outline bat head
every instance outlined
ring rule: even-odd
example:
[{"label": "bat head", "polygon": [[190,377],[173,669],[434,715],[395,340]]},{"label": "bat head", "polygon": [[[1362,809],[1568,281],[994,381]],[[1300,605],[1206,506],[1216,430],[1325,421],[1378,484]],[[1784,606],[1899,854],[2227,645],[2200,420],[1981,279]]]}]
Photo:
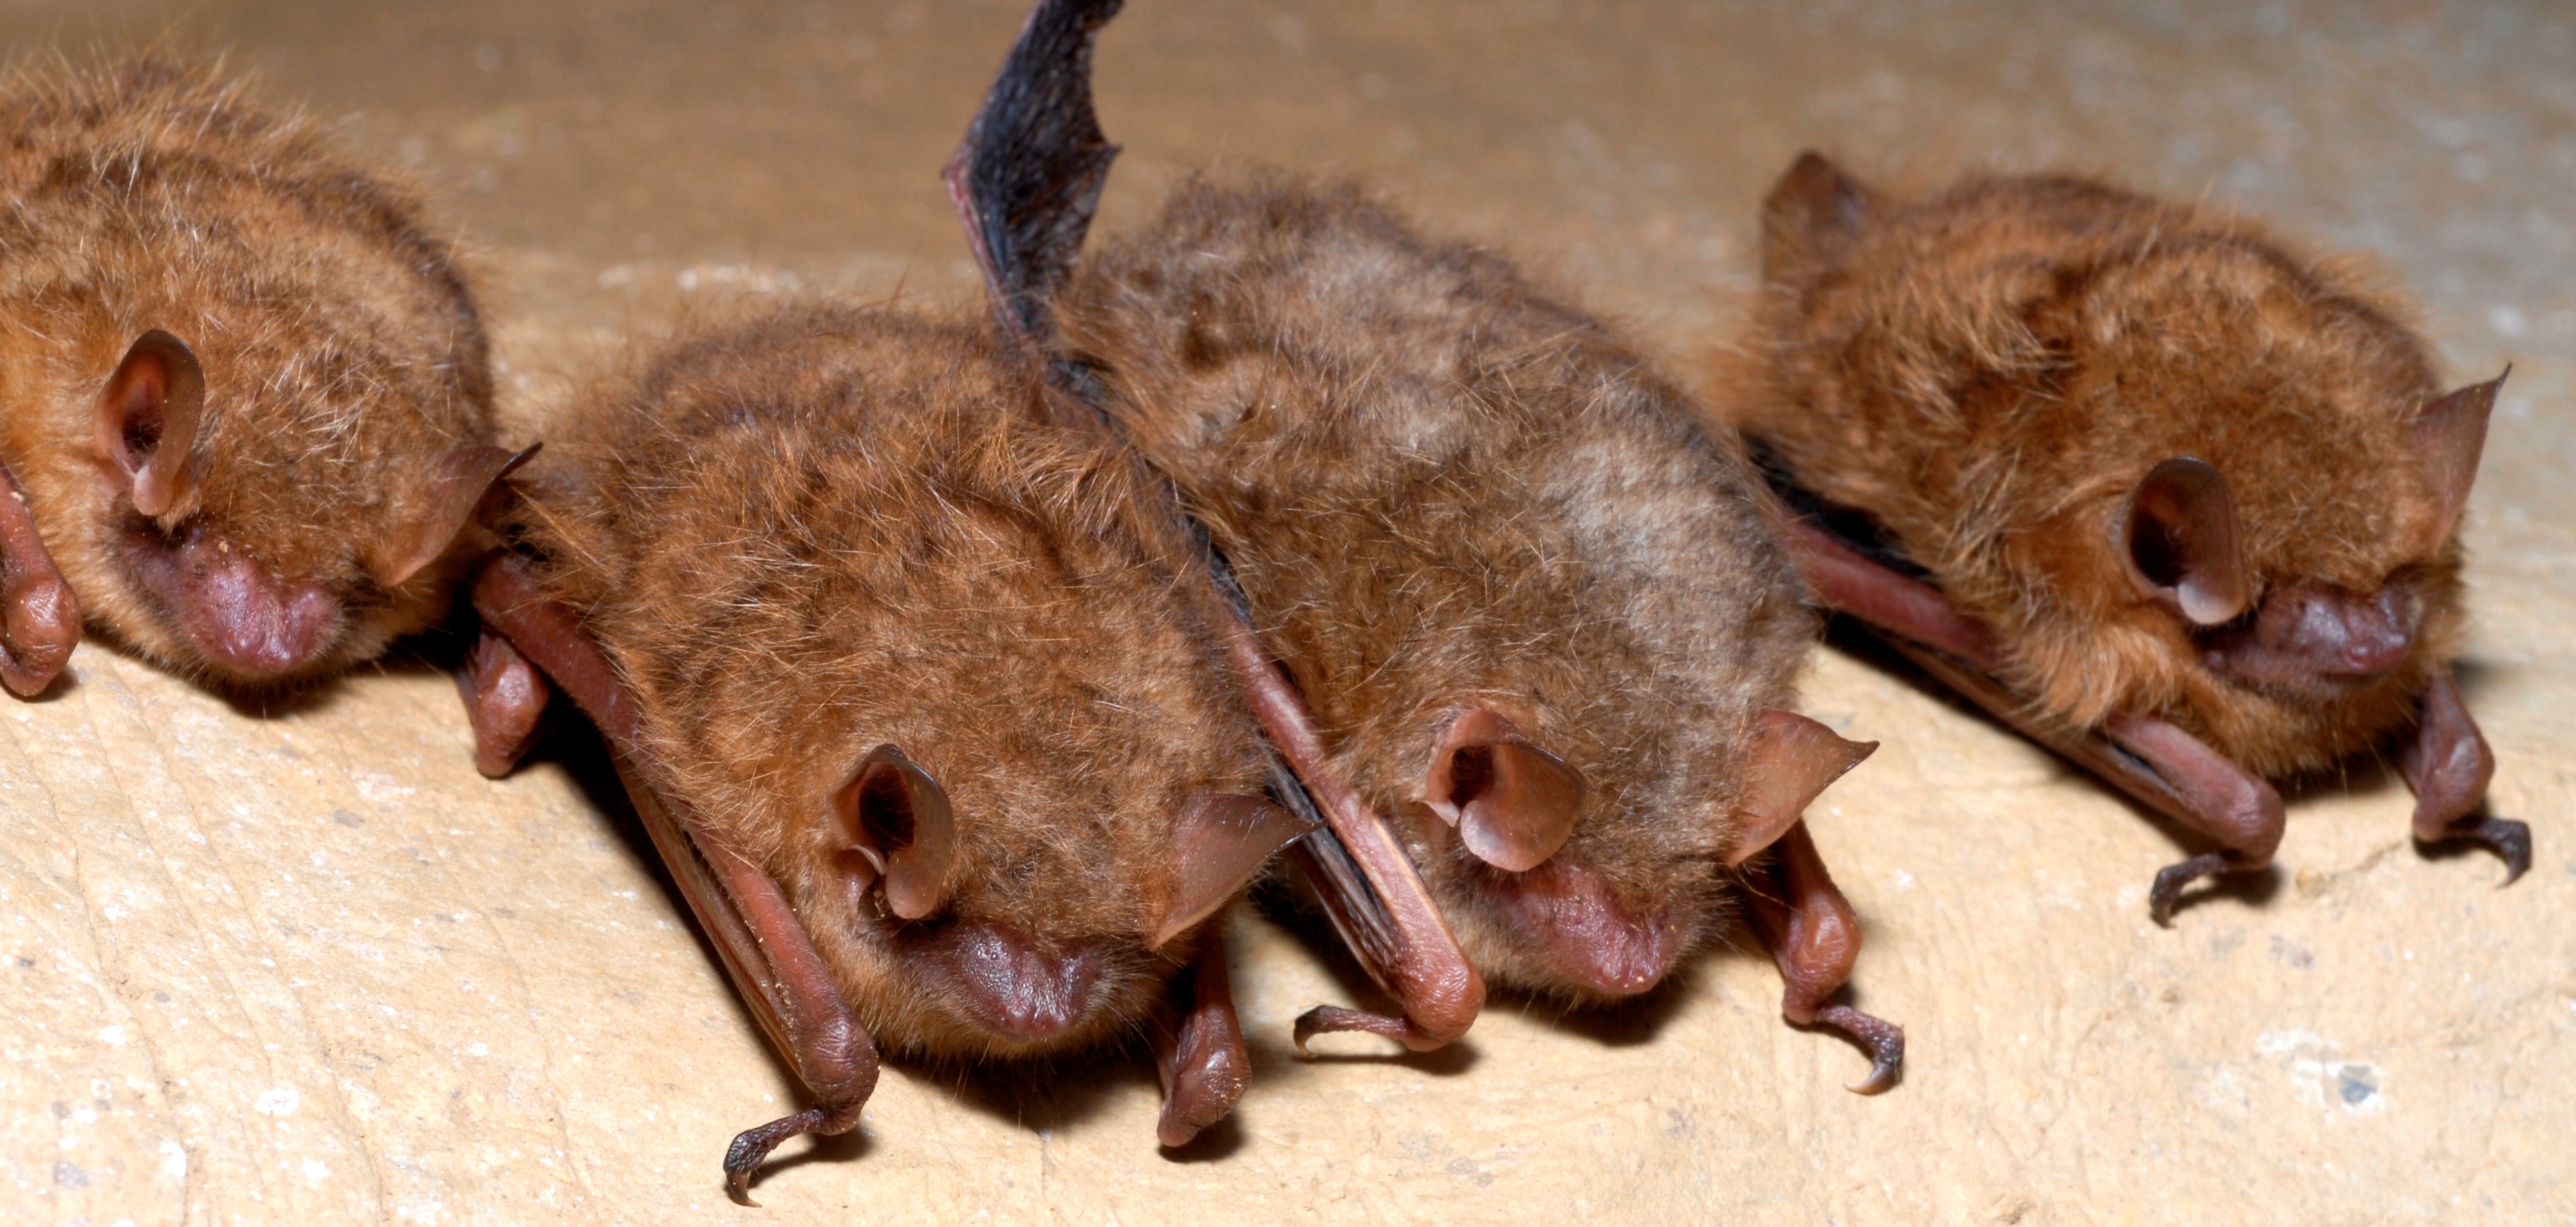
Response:
[{"label": "bat head", "polygon": [[[1427,787],[1411,809],[1416,830],[1429,830],[1426,878],[1449,911],[1478,966],[1506,982],[1582,1001],[1630,997],[1655,987],[1722,917],[1717,870],[1733,868],[1769,849],[1823,789],[1875,749],[1875,743],[1849,743],[1812,719],[1772,708],[1755,713],[1745,748],[1726,758],[1739,765],[1731,787],[1710,787],[1695,801],[1668,794],[1694,771],[1637,781],[1622,799],[1590,795],[1579,771],[1521,737],[1508,718],[1481,706],[1455,717],[1434,753]],[[1643,814],[1620,811],[1650,797]]]},{"label": "bat head", "polygon": [[[892,744],[871,749],[834,795],[823,831],[832,849],[829,867],[847,897],[848,913],[874,925],[877,937],[896,953],[929,1013],[939,1016],[940,1046],[971,1051],[1043,1050],[1124,1023],[1133,1013],[1114,982],[1159,962],[1167,949],[1245,889],[1280,848],[1310,828],[1268,799],[1248,795],[1198,793],[1185,798],[1164,824],[1133,816],[1167,832],[1159,851],[1160,868],[1137,883],[1151,931],[1105,925],[1085,933],[1077,917],[1058,913],[1033,926],[1023,899],[998,896],[972,876],[970,861],[1004,840],[988,824],[960,823],[943,787]],[[1057,866],[1061,876],[1080,876],[1076,866]]]},{"label": "bat head", "polygon": [[5,308],[17,326],[0,346],[0,366],[23,400],[0,430],[57,562],[91,620],[159,662],[228,690],[261,690],[317,677],[365,658],[442,614],[455,567],[441,559],[508,458],[492,450],[492,392],[486,342],[464,277],[404,191],[338,160],[308,125],[262,113],[214,74],[150,58],[111,72],[37,86],[17,138],[63,172],[20,203],[30,238],[6,255]]},{"label": "bat head", "polygon": [[[321,676],[378,653],[390,639],[433,621],[455,565],[440,565],[468,532],[477,504],[524,455],[474,443],[419,447],[420,423],[404,420],[406,406],[382,404],[383,384],[351,377],[322,404],[279,404],[305,390],[247,370],[229,354],[218,354],[211,394],[207,363],[180,337],[156,327],[134,339],[95,392],[92,504],[104,532],[106,594],[90,598],[113,628],[146,654],[230,689],[261,689]],[[324,415],[352,424],[337,436],[312,429]],[[328,353],[298,355],[295,360],[328,361]]]},{"label": "bat head", "polygon": [[1776,186],[1765,209],[1764,393],[1742,419],[1813,494],[1868,513],[1998,645],[2009,682],[2064,719],[2088,727],[2114,709],[2165,714],[2267,777],[2320,768],[2412,720],[2415,698],[2455,648],[2460,626],[2457,530],[2498,384],[2442,390],[2427,347],[2350,261],[2309,259],[2253,222],[2066,175],[1977,178],[1922,200],[1880,193],[1809,153]]}]

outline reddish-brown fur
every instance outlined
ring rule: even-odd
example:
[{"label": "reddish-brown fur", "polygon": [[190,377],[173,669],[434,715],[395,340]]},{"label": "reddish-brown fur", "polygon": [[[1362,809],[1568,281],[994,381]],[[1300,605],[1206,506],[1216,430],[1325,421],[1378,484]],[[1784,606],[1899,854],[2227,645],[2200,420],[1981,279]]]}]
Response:
[{"label": "reddish-brown fur", "polygon": [[[333,154],[309,124],[261,112],[214,74],[151,59],[118,70],[22,80],[0,100],[0,417],[0,453],[23,484],[47,545],[92,622],[166,666],[223,683],[257,685],[318,675],[377,654],[392,637],[424,627],[443,612],[456,565],[428,566],[390,589],[372,578],[366,550],[436,513],[438,460],[452,449],[490,443],[493,426],[486,339],[449,247],[427,232],[412,196]],[[134,510],[119,471],[102,456],[93,422],[102,390],[129,343],[155,327],[178,335],[202,360],[207,395],[192,492],[156,520]],[[244,556],[283,592],[321,591],[333,606],[309,653],[284,669],[246,676],[207,648],[205,620],[172,594],[171,564],[187,541],[223,560]]]},{"label": "reddish-brown fur", "polygon": [[[1789,704],[1812,624],[1732,437],[1702,431],[1682,397],[1600,323],[1542,294],[1501,257],[1470,246],[1429,242],[1357,192],[1267,179],[1236,188],[1193,182],[1176,191],[1159,222],[1097,254],[1058,303],[1064,340],[1099,376],[1110,411],[1136,446],[1177,481],[1236,569],[1259,629],[1311,702],[1327,748],[1371,804],[1392,815],[1472,961],[1496,981],[1586,999],[1641,990],[1726,919],[1723,858],[1739,835],[1756,712]],[[1507,874],[1478,861],[1424,803],[1425,776],[1449,722],[1475,706],[1493,709],[1586,777],[1582,813],[1564,849],[1530,874]],[[1604,889],[1617,914],[1550,912],[1553,898]],[[1588,972],[1556,952],[1569,941],[1594,951]]]},{"label": "reddish-brown fur", "polygon": [[[1172,887],[1173,816],[1192,794],[1260,794],[1263,776],[1250,722],[1203,624],[1205,573],[1142,491],[1142,471],[1086,433],[1042,424],[1031,409],[1035,378],[982,321],[940,321],[878,308],[808,307],[684,337],[633,376],[601,384],[552,425],[554,440],[523,477],[522,536],[632,689],[642,717],[640,753],[655,787],[679,796],[781,884],[868,1031],[894,1051],[954,1059],[1060,1050],[1119,1033],[1148,1016],[1192,942],[1147,949]],[[962,852],[949,904],[922,922],[900,923],[848,888],[823,819],[830,796],[862,754],[892,742],[940,783],[953,804]],[[990,927],[1025,947],[1089,958],[1098,976],[1069,1026],[1036,1040],[997,1033],[943,975],[970,963],[942,937]]]},{"label": "reddish-brown fur", "polygon": [[[2460,548],[2408,423],[2442,391],[2427,345],[2401,322],[2401,312],[2346,264],[2310,259],[2244,219],[2065,176],[1977,178],[1915,202],[1856,187],[1821,208],[1801,177],[1823,162],[1794,171],[1766,211],[1765,285],[1754,342],[1720,361],[1717,396],[1746,434],[1775,450],[1800,486],[1874,517],[1962,611],[1992,631],[2006,681],[2054,715],[2091,728],[2114,710],[2163,715],[2265,777],[2321,769],[2414,722],[2417,697],[2460,642]],[[2125,572],[2118,527],[2132,492],[2157,462],[2181,455],[2211,462],[2231,487],[2254,608],[2302,583],[2365,598],[2392,588],[2421,617],[2404,660],[2372,678],[2250,681],[2213,669],[2210,656],[2244,627],[2200,631],[2141,594]]]}]

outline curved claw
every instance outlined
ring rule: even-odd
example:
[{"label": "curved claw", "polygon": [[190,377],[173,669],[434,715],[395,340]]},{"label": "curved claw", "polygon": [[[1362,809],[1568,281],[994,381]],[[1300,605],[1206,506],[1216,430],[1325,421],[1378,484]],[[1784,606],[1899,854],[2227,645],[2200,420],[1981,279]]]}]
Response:
[{"label": "curved claw", "polygon": [[1847,1086],[1847,1090],[1857,1094],[1874,1095],[1891,1088],[1901,1079],[1905,1048],[1904,1028],[1847,1005],[1833,1004],[1817,1010],[1810,1025],[1828,1027],[1842,1032],[1861,1046],[1871,1057],[1871,1071],[1861,1082]]},{"label": "curved claw", "polygon": [[835,1108],[826,1106],[814,1108],[740,1132],[729,1146],[723,1163],[728,1196],[739,1204],[756,1208],[759,1204],[750,1198],[748,1188],[750,1178],[779,1144],[799,1134],[810,1133],[829,1135],[845,1132],[856,1124],[860,1114],[856,1108]]},{"label": "curved claw", "polygon": [[2458,821],[2445,830],[2438,840],[2420,841],[2429,844],[2468,842],[2483,846],[2495,852],[2504,862],[2508,872],[2498,889],[2511,885],[2530,870],[2533,852],[2530,829],[2527,823],[2517,820],[2489,817],[2474,817]]},{"label": "curved claw", "polygon": [[1378,1035],[1398,1041],[1411,1051],[1426,1052],[1443,1047],[1450,1040],[1424,1032],[1407,1018],[1330,1005],[1320,1005],[1299,1016],[1293,1025],[1292,1038],[1300,1054],[1311,1056],[1307,1042],[1316,1034],[1357,1031]]},{"label": "curved claw", "polygon": [[2149,893],[2150,917],[2161,927],[2170,928],[2172,914],[2178,904],[2181,892],[2193,882],[2222,873],[2235,865],[2229,856],[2221,853],[2209,853],[2199,855],[2160,870]]}]

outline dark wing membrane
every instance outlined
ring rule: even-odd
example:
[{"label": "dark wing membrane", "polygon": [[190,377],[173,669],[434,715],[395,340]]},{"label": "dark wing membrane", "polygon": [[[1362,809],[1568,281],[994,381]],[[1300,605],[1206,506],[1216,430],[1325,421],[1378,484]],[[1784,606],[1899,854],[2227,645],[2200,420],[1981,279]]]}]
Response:
[{"label": "dark wing membrane", "polygon": [[1097,121],[1090,88],[1092,50],[1097,30],[1119,11],[1124,0],[1044,0],[1033,9],[961,145],[942,175],[959,210],[1004,328],[1034,353],[1047,334],[1050,303],[1075,264],[1117,147],[1109,143]]}]

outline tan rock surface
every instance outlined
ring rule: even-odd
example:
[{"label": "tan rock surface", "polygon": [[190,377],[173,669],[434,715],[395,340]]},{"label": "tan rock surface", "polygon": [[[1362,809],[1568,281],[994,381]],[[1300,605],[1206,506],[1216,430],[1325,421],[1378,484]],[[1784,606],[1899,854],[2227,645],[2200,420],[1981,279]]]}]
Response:
[{"label": "tan rock surface", "polygon": [[[2405,790],[2373,774],[2296,802],[2275,878],[2148,924],[2142,888],[2178,843],[2054,760],[1862,658],[1820,652],[1807,710],[1886,749],[1831,793],[1812,825],[1868,928],[1859,1001],[1909,1028],[1908,1080],[1877,1100],[1845,1095],[1855,1051],[1781,1026],[1765,961],[1719,951],[1647,1003],[1602,1017],[1501,1000],[1453,1055],[1390,1060],[1358,1040],[1306,1063],[1284,1041],[1297,1010],[1358,991],[1347,964],[1252,917],[1237,920],[1239,976],[1258,1077],[1235,1125],[1176,1161],[1155,1151],[1151,1072],[1114,1058],[1043,1075],[893,1069],[868,1109],[864,1141],[788,1146],[748,1211],[724,1203],[715,1164],[728,1137],[796,1097],[623,821],[594,799],[598,763],[577,745],[501,784],[477,778],[449,681],[414,665],[355,678],[285,712],[245,713],[90,642],[58,697],[0,708],[0,1221],[37,1223],[1360,1222],[2552,1222],[2576,1215],[2576,824],[2576,263],[2576,26],[2548,3],[1987,5],[1438,3],[1416,0],[1209,7],[1137,0],[1101,53],[1104,121],[1127,146],[1107,224],[1138,217],[1176,172],[1217,157],[1361,174],[1439,225],[1506,241],[1678,354],[1709,338],[1752,275],[1752,204],[1796,148],[1813,143],[1898,176],[2065,162],[2267,211],[2320,242],[2377,248],[2465,377],[2516,361],[2475,504],[2470,696],[2501,756],[2495,808],[2534,823],[2537,867],[2509,891],[2490,857],[2424,858],[2407,842]],[[704,297],[798,288],[959,300],[974,289],[933,176],[1018,20],[1018,4],[260,4],[214,0],[163,10],[118,2],[0,9],[9,47],[128,44],[166,28],[258,71],[272,93],[340,118],[350,142],[414,170],[480,247],[520,420],[614,333]]]}]

